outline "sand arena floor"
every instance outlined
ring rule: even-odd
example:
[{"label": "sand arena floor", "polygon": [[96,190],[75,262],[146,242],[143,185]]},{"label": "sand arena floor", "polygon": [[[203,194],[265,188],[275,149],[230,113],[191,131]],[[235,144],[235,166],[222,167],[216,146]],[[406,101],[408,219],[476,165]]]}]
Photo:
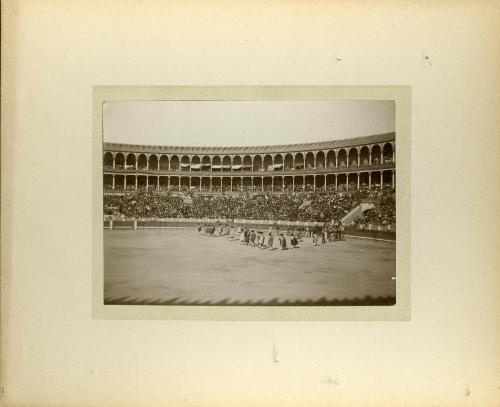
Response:
[{"label": "sand arena floor", "polygon": [[105,303],[111,304],[262,305],[336,305],[379,304],[394,303],[396,290],[395,271],[395,243],[355,238],[340,242],[331,242],[314,247],[311,238],[305,238],[299,243],[300,248],[291,249],[288,242],[288,250],[280,251],[275,237],[274,249],[261,249],[240,244],[239,240],[225,237],[211,237],[199,234],[192,229],[104,230],[104,291]]}]

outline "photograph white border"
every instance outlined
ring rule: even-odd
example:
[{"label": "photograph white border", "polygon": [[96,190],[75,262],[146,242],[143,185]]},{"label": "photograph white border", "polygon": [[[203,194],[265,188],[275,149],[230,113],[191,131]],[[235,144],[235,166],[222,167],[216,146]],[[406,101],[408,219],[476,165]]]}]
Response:
[{"label": "photograph white border", "polygon": [[[411,245],[410,205],[411,199],[411,150],[411,86],[231,86],[209,87],[155,86],[138,87],[134,86],[94,86],[93,91],[93,218],[93,236],[92,317],[98,319],[155,319],[178,320],[282,320],[298,321],[331,320],[347,321],[352,320],[409,321],[411,313],[411,259],[410,255]],[[396,112],[396,226],[396,304],[392,306],[246,306],[150,305],[104,305],[103,240],[103,161],[103,128],[102,107],[105,102],[116,101],[179,101],[183,100],[212,101],[323,101],[346,100],[394,100]]]}]

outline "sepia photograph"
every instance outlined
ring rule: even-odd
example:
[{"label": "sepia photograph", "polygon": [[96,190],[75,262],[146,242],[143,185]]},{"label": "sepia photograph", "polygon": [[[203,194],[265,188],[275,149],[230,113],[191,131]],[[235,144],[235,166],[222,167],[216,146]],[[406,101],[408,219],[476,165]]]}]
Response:
[{"label": "sepia photograph", "polygon": [[396,304],[396,158],[395,103],[391,100],[357,100],[295,101],[139,100],[135,101],[109,101],[102,104],[103,232],[104,257],[103,300],[107,305],[330,306],[392,306]]}]

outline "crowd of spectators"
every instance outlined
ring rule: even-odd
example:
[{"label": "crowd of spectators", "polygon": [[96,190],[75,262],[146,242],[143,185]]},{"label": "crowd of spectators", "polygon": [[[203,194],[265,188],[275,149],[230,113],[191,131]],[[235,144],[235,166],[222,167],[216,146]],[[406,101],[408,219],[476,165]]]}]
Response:
[{"label": "crowd of spectators", "polygon": [[321,222],[339,220],[364,199],[372,199],[375,203],[375,208],[364,213],[358,225],[370,223],[395,223],[395,201],[393,191],[389,189],[376,191],[330,192],[326,191],[306,192],[290,192],[278,194],[246,191],[239,194],[221,194],[211,195],[195,194],[188,190],[183,193],[177,194],[167,191],[162,193],[152,190],[143,189],[119,195],[104,195],[104,213],[108,215],[112,214],[129,218],[212,218],[262,220],[277,220]]},{"label": "crowd of spectators", "polygon": [[396,222],[396,203],[394,193],[389,191],[381,192],[377,195],[374,208],[364,211],[361,217],[355,221],[355,225],[362,229],[368,228],[369,225],[377,225],[386,226],[390,229]]}]

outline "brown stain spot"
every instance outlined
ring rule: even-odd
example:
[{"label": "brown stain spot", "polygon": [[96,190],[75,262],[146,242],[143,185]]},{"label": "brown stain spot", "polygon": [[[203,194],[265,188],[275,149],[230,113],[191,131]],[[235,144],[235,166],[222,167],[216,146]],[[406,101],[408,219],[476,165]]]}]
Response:
[{"label": "brown stain spot", "polygon": [[465,396],[468,397],[471,395],[471,390],[467,387],[465,390]]}]

